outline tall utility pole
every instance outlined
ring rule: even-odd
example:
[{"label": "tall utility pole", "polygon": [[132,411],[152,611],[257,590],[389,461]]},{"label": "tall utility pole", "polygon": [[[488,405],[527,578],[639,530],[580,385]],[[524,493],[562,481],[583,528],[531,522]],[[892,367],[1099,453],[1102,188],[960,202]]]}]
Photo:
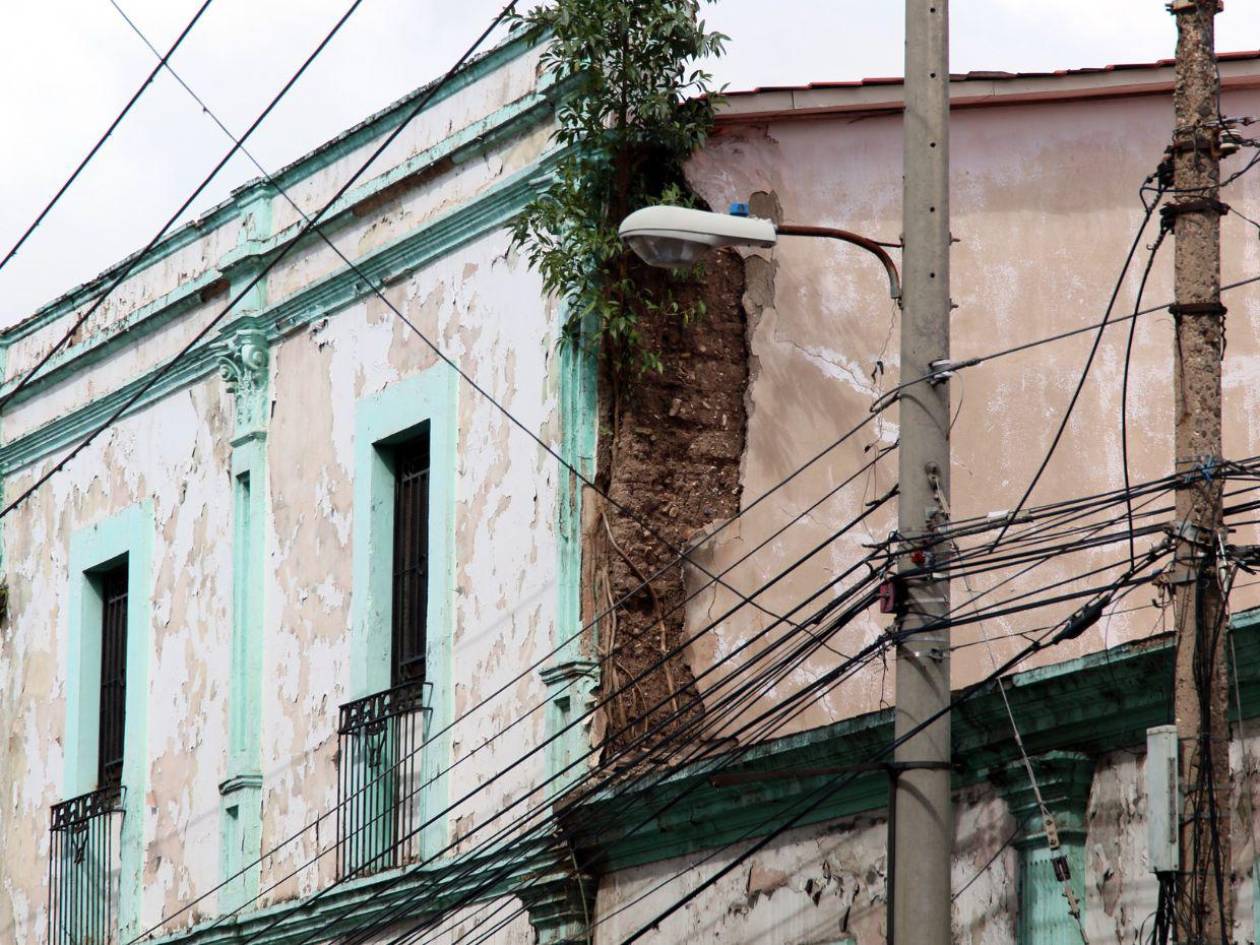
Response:
[{"label": "tall utility pole", "polygon": [[[905,26],[903,243],[903,306],[901,330],[900,375],[903,381],[929,374],[933,362],[948,359],[950,305],[948,0],[905,0]],[[953,814],[950,788],[951,728],[948,712],[895,749],[893,815],[892,940],[896,945],[946,945],[950,944]],[[949,384],[945,381],[912,385],[901,392],[899,406],[899,534],[908,541],[901,567],[919,572],[903,581],[904,610],[898,624],[903,631],[937,623],[950,609],[945,545],[932,534],[946,521],[950,481]],[[949,632],[939,626],[915,636],[897,648],[895,734],[899,738],[950,704]]]},{"label": "tall utility pole", "polygon": [[1224,309],[1220,302],[1220,217],[1225,208],[1218,201],[1221,130],[1218,111],[1219,79],[1215,55],[1214,26],[1218,0],[1174,0],[1169,6],[1177,25],[1174,134],[1171,145],[1175,199],[1164,211],[1175,232],[1175,459],[1177,472],[1193,474],[1175,493],[1178,534],[1172,583],[1176,641],[1174,704],[1180,754],[1179,770],[1183,797],[1175,935],[1178,945],[1226,945],[1232,937],[1228,728],[1228,681],[1225,657],[1226,606],[1218,570],[1223,524],[1221,480],[1210,472],[1221,458],[1221,367],[1224,345]]}]

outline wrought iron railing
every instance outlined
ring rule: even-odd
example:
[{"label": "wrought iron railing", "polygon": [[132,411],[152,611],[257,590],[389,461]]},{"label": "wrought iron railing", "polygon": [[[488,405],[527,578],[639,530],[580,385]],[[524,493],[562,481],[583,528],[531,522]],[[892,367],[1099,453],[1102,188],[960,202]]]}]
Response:
[{"label": "wrought iron railing", "polygon": [[412,681],[340,706],[337,826],[337,863],[339,876],[364,875],[404,864],[419,857],[419,841],[421,769],[420,759],[425,727],[425,682]]},{"label": "wrought iron railing", "polygon": [[119,876],[119,833],[121,829],[123,788],[111,786],[59,803],[51,808],[51,836],[49,870],[49,945],[114,945],[117,941],[117,905]]}]

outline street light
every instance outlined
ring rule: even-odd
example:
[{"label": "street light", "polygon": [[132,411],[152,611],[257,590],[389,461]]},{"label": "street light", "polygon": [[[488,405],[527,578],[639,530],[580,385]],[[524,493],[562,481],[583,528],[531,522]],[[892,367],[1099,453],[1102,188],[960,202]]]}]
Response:
[{"label": "street light", "polygon": [[900,299],[900,282],[895,264],[883,247],[900,245],[880,242],[841,229],[787,224],[776,225],[768,220],[748,216],[744,205],[734,204],[730,215],[665,205],[641,208],[624,219],[619,228],[619,236],[645,263],[662,268],[685,268],[691,266],[707,251],[725,246],[773,247],[779,236],[807,236],[833,238],[855,245],[875,255],[883,265],[889,278],[891,298]]}]

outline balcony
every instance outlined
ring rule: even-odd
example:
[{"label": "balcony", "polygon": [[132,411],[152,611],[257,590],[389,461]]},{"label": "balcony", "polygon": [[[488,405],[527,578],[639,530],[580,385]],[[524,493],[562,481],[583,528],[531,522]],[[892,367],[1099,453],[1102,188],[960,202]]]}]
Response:
[{"label": "balcony", "polygon": [[123,788],[112,786],[54,805],[51,809],[51,836],[49,870],[49,945],[114,945],[117,941],[117,909],[119,874],[119,833],[121,828]]},{"label": "balcony", "polygon": [[341,706],[339,727],[337,833],[337,868],[339,878],[366,875],[413,862],[419,857],[420,798],[422,781],[420,759],[428,712],[424,696],[426,683],[411,681]]}]

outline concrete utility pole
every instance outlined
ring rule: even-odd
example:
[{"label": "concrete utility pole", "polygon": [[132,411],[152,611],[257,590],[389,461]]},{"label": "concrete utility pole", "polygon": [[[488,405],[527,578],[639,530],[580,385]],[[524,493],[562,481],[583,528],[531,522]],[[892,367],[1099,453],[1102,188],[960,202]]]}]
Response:
[{"label": "concrete utility pole", "polygon": [[1176,512],[1179,530],[1172,581],[1176,644],[1175,711],[1184,802],[1180,836],[1180,869],[1175,937],[1179,945],[1226,945],[1232,938],[1228,724],[1228,679],[1225,659],[1226,605],[1218,578],[1218,551],[1223,535],[1222,480],[1210,474],[1221,458],[1221,365],[1224,343],[1224,308],[1220,303],[1220,217],[1224,209],[1218,200],[1221,130],[1218,111],[1219,76],[1216,69],[1214,23],[1218,0],[1177,0],[1169,5],[1177,24],[1174,134],[1172,144],[1175,200],[1164,212],[1175,232],[1175,464],[1178,473],[1202,472],[1176,491]]},{"label": "concrete utility pole", "polygon": [[[901,331],[900,377],[904,381],[928,374],[933,362],[949,358],[949,137],[948,0],[905,0],[905,29],[903,242],[903,307]],[[892,941],[897,945],[949,945],[951,938],[951,858],[954,827],[950,787],[951,729],[948,713],[895,749],[893,794]],[[950,480],[949,383],[910,386],[900,394],[899,531],[916,553],[903,557],[903,569],[936,562],[943,573],[947,546],[934,541],[931,532],[946,521]],[[949,632],[938,628],[914,637],[897,649],[895,734],[900,737],[950,703]],[[899,622],[901,630],[933,623],[949,611],[949,581],[930,573],[904,580],[904,610]]]}]

